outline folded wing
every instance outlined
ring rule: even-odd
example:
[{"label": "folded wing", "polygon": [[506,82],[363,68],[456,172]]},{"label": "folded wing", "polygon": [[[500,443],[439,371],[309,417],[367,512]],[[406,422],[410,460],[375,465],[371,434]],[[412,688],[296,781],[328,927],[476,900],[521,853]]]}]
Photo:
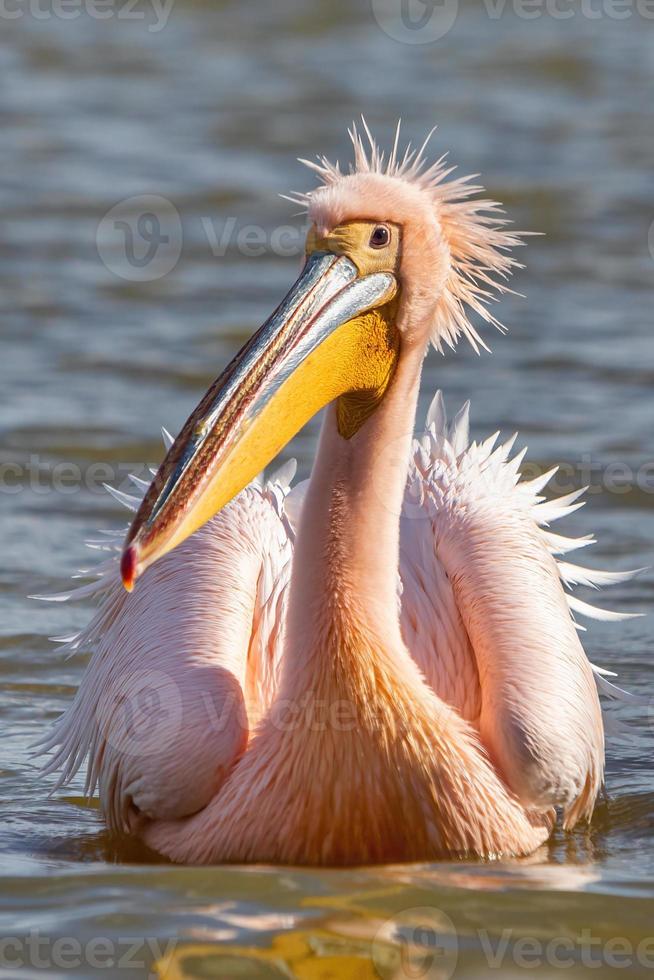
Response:
[{"label": "folded wing", "polygon": [[577,583],[599,585],[623,580],[636,573],[601,573],[557,560],[558,556],[591,543],[587,538],[572,540],[550,532],[549,523],[577,509],[580,492],[547,502],[540,494],[555,471],[528,482],[520,479],[519,468],[525,453],[509,458],[514,439],[496,448],[497,434],[481,444],[469,443],[467,404],[449,427],[440,392],[430,407],[426,432],[415,442],[401,525],[402,627],[407,644],[435,691],[479,728],[481,740],[504,779],[526,807],[563,806],[566,827],[591,814],[603,778],[604,736],[597,686],[613,693],[601,670],[588,663],[572,613],[604,619],[629,618],[595,608],[569,594],[565,588]]},{"label": "folded wing", "polygon": [[[123,535],[119,533],[98,544],[112,554],[96,571],[96,582],[50,599],[61,600],[91,596],[100,598],[99,608],[87,628],[67,642],[65,649],[93,653],[77,694],[39,748],[51,754],[44,771],[60,773],[55,789],[69,781],[87,759],[86,792],[90,795],[97,789],[109,828],[129,832],[142,815],[162,819],[187,815],[206,805],[246,747],[251,730],[268,707],[276,687],[283,635],[286,588],[291,566],[293,533],[283,511],[290,475],[287,468],[265,486],[252,485],[190,539],[147,571],[135,592],[127,594],[121,584],[118,564]],[[139,499],[115,492],[123,503],[135,510]]]}]

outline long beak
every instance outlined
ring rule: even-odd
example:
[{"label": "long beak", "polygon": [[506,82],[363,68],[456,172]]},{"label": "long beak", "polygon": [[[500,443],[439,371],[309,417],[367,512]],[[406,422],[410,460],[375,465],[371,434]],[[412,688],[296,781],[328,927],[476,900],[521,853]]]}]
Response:
[{"label": "long beak", "polygon": [[[309,256],[301,274],[279,307],[240,351],[207,392],[173,444],[147,492],[127,536],[121,564],[124,587],[130,591],[137,577],[152,563],[179,544],[226,505],[275,457],[297,432],[323,406],[349,391],[385,387],[394,369],[398,346],[385,340],[371,356],[371,311],[379,319],[379,309],[393,298],[398,288],[393,274],[383,272],[360,277],[356,267],[347,257],[320,251]],[[372,330],[379,337],[389,331]]]}]

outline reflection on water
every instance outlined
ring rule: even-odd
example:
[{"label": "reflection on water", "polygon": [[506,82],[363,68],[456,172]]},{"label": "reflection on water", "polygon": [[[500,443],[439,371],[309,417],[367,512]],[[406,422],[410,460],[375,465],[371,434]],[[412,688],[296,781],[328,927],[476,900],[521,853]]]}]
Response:
[{"label": "reflection on water", "polygon": [[[117,961],[135,941],[137,954],[120,965],[120,976],[143,976],[147,967],[169,977],[403,977],[430,963],[427,976],[474,977],[525,975],[518,939],[573,941],[568,976],[588,968],[582,930],[590,928],[600,977],[610,964],[610,940],[621,936],[632,946],[632,973],[646,969],[640,939],[652,933],[652,741],[648,709],[634,702],[620,707],[619,721],[630,726],[608,744],[608,791],[590,830],[559,836],[530,860],[486,866],[473,863],[339,872],[171,868],[136,846],[124,850],[105,838],[95,808],[83,805],[80,785],[49,800],[28,747],[71,698],[86,662],[83,654],[61,663],[46,637],[71,632],[89,615],[86,609],[35,605],[25,595],[61,588],[62,578],[89,561],[82,539],[124,518],[102,487],[161,459],[160,424],[175,432],[208,382],[283,294],[298,268],[300,220],[276,194],[311,184],[293,158],[320,152],[346,159],[345,125],[363,109],[376,131],[389,136],[399,114],[413,139],[438,122],[434,150],[449,148],[464,172],[481,170],[493,196],[505,202],[517,226],[547,233],[530,241],[517,287],[528,295],[502,303],[511,336],[491,338],[495,354],[478,358],[468,350],[428,360],[423,403],[442,386],[452,408],[472,395],[474,435],[518,428],[539,465],[561,462],[575,485],[591,475],[591,506],[568,521],[575,533],[597,533],[599,544],[587,561],[621,568],[652,565],[653,349],[651,341],[651,162],[652,46],[639,18],[520,18],[508,4],[498,16],[462,1],[450,32],[432,44],[402,43],[380,27],[367,0],[309,7],[296,0],[268,6],[176,0],[164,29],[152,32],[152,20],[36,17],[29,13],[2,23],[0,311],[2,315],[2,544],[0,643],[3,728],[1,932],[20,941],[9,953],[38,973],[33,951],[19,938],[36,929],[53,976],[108,974],[93,940],[104,936]],[[122,276],[104,215],[131,220],[125,198],[163,196],[172,207],[174,262],[157,278]],[[654,684],[647,619],[595,627],[583,638],[595,663],[617,669],[624,686],[647,697]],[[634,583],[614,587],[606,603],[619,610],[652,609],[653,575],[647,571]],[[290,447],[305,475],[314,448],[315,422]],[[82,951],[62,966],[53,938],[76,937]],[[143,242],[169,233],[169,224],[143,226]],[[534,969],[559,975],[550,953]],[[18,971],[0,963],[2,976]]]}]

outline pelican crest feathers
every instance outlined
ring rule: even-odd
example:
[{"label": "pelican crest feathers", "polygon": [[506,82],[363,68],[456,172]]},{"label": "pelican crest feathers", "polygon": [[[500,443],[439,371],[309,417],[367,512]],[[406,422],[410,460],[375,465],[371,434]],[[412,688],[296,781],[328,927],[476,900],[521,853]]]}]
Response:
[{"label": "pelican crest feathers", "polygon": [[[440,228],[443,244],[449,252],[449,273],[434,311],[432,342],[441,353],[444,344],[453,349],[461,336],[465,337],[476,351],[489,348],[470,320],[471,312],[504,333],[506,327],[489,311],[488,304],[508,293],[517,294],[506,285],[512,273],[523,266],[508,253],[513,248],[523,245],[524,232],[508,231],[509,220],[502,217],[504,212],[499,202],[477,196],[485,191],[482,185],[475,183],[476,174],[449,179],[457,167],[448,164],[448,154],[444,153],[433,163],[429,164],[425,154],[435,128],[430,131],[419,148],[409,143],[400,151],[400,121],[397,126],[392,149],[388,155],[382,152],[362,117],[363,136],[354,122],[349,131],[355,157],[346,172],[322,155],[314,161],[301,158],[300,162],[317,174],[321,186],[311,191],[282,196],[306,210],[311,217],[319,212],[317,206],[328,200],[330,207],[334,207],[351,178],[370,177],[396,185],[403,184],[414,190],[417,207],[432,213]],[[379,198],[379,185],[371,195],[376,203]],[[356,188],[359,201],[362,188],[359,180]],[[325,190],[332,192],[326,200]]]}]

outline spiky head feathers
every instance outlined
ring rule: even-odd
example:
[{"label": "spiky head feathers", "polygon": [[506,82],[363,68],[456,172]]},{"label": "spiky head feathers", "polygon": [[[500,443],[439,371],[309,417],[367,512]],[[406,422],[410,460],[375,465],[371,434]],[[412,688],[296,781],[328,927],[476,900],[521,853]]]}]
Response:
[{"label": "spiky head feathers", "polygon": [[469,318],[472,313],[503,331],[502,324],[490,313],[487,303],[510,291],[505,282],[519,264],[507,253],[511,248],[522,244],[519,233],[507,231],[499,203],[477,197],[483,189],[469,177],[447,180],[455,168],[447,165],[445,154],[429,166],[424,155],[431,133],[419,149],[408,148],[399,154],[399,123],[391,153],[386,157],[380,150],[364,121],[366,144],[355,126],[349,131],[355,158],[347,173],[321,156],[315,161],[300,161],[316,172],[322,183],[310,193],[292,195],[291,200],[302,205],[321,234],[350,220],[365,219],[398,223],[402,229],[402,265],[401,269],[404,315],[414,323],[428,322],[431,341],[441,351],[445,343],[453,348],[462,334],[476,350],[486,345]]}]

